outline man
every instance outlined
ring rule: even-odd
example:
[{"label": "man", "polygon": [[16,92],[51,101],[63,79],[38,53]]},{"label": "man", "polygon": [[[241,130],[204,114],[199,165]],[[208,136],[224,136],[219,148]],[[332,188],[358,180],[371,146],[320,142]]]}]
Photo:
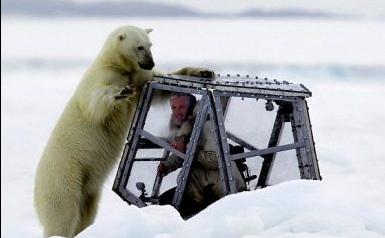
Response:
[{"label": "man", "polygon": [[191,133],[195,118],[195,115],[193,115],[193,111],[196,105],[196,97],[190,94],[176,93],[171,96],[170,101],[170,105],[172,112],[169,125],[170,133],[169,138],[172,146],[176,149],[180,150],[181,152],[185,152],[188,141]]},{"label": "man", "polygon": [[[190,175],[182,201],[180,212],[183,217],[192,215],[202,210],[210,204],[224,196],[222,188],[217,155],[216,153],[210,121],[206,119],[198,144],[195,157],[190,171]],[[190,94],[183,94],[179,93],[171,96],[170,100],[170,104],[172,112],[169,125],[170,133],[169,137],[171,146],[184,153],[186,150],[186,146],[189,140],[195,120],[197,104],[194,96]],[[171,155],[166,161],[160,163],[158,167],[158,174],[163,177],[182,166],[183,160],[175,155]],[[239,192],[246,189],[240,173],[237,169],[235,176]],[[173,196],[174,192],[173,190],[166,192],[169,201],[171,196]]]},{"label": "man", "polygon": [[[195,120],[195,116],[193,115],[193,111],[196,105],[196,97],[190,94],[176,93],[170,97],[170,105],[172,112],[169,124],[169,141],[171,146],[185,154],[187,144],[189,140],[193,125]],[[171,155],[166,162],[161,162],[158,167],[158,175],[164,176],[182,166],[183,161],[178,157],[174,155]]]}]

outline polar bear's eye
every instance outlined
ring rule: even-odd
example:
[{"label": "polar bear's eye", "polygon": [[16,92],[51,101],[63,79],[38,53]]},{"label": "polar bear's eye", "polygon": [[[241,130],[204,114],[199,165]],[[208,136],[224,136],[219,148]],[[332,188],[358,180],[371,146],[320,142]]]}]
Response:
[{"label": "polar bear's eye", "polygon": [[144,50],[144,47],[142,46],[137,47],[138,50]]}]

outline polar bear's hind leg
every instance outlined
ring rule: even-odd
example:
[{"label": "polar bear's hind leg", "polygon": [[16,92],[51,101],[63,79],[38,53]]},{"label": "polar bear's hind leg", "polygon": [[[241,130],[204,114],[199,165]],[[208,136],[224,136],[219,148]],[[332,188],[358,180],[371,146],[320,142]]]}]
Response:
[{"label": "polar bear's hind leg", "polygon": [[93,223],[95,219],[97,213],[98,205],[100,198],[99,192],[85,191],[84,191],[82,200],[81,215],[80,220],[77,227],[76,234],[80,233],[82,231]]},{"label": "polar bear's hind leg", "polygon": [[[52,197],[53,202],[47,202],[46,208],[51,215],[51,216],[41,220],[43,224],[45,237],[55,236],[74,237],[81,217],[81,211],[79,205],[79,199],[74,196],[69,195],[72,197],[61,198],[56,198]],[[54,201],[57,199],[61,202],[55,203]]]}]

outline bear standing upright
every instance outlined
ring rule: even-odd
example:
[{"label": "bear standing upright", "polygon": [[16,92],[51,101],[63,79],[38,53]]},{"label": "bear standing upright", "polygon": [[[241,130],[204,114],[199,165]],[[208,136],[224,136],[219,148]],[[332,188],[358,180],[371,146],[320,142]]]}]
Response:
[{"label": "bear standing upright", "polygon": [[[123,147],[133,113],[138,103],[138,98],[143,86],[147,81],[152,80],[154,64],[150,50],[151,44],[148,34],[152,30],[147,30],[132,26],[125,26],[117,29],[109,35],[99,55],[87,71],[67,105],[52,133],[43,153],[37,169],[35,181],[35,206],[46,237],[57,235],[68,237],[73,237],[94,222],[103,183],[116,161]],[[213,72],[205,69],[187,67],[173,73],[176,74],[213,77]]]}]

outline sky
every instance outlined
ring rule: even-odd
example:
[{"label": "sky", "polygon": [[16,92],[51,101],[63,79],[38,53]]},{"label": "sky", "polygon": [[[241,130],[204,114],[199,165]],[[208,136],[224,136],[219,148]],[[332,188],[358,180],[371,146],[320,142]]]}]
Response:
[{"label": "sky", "polygon": [[[268,0],[239,0],[235,1],[231,0],[213,0],[209,1],[199,0],[186,0],[182,1],[174,0],[147,0],[148,2],[173,4],[190,7],[197,10],[205,12],[214,12],[229,13],[242,11],[254,8],[259,8],[268,10],[279,9],[296,9],[300,8],[313,11],[324,11],[350,14],[359,13],[365,15],[385,15],[385,1],[381,0],[323,0],[319,1],[299,0],[282,0],[278,1]],[[136,0],[73,0],[79,2],[114,1],[120,1],[127,2]]]}]

